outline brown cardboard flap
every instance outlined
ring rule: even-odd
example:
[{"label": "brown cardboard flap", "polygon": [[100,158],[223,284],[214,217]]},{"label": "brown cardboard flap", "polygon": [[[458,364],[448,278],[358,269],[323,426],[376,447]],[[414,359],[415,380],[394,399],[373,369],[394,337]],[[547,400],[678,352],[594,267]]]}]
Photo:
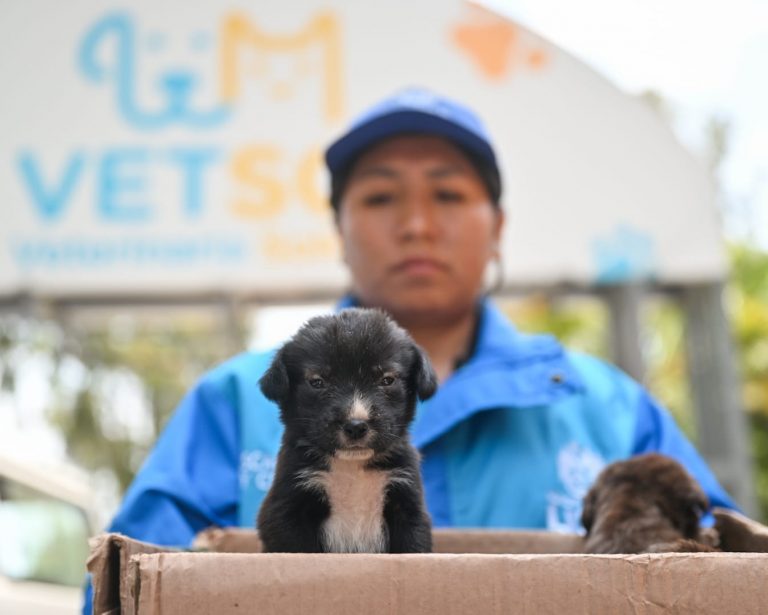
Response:
[{"label": "brown cardboard flap", "polygon": [[[438,553],[475,553],[498,554],[525,553],[536,554],[559,553],[583,553],[583,538],[577,535],[538,531],[510,531],[439,529],[433,531],[433,552]],[[205,551],[233,553],[261,553],[261,545],[257,531],[239,528],[209,528],[198,534],[193,544],[193,549]]]},{"label": "brown cardboard flap", "polygon": [[194,550],[228,553],[260,553],[262,549],[261,541],[256,530],[240,528],[226,528],[210,527],[198,533],[193,542],[192,546]]},{"label": "brown cardboard flap", "polygon": [[155,553],[172,550],[136,540],[119,534],[102,534],[90,539],[91,553],[87,562],[87,569],[92,574],[93,584],[93,611],[95,615],[124,615],[133,613],[133,584],[127,573],[128,563],[132,556],[141,553]]},{"label": "brown cardboard flap", "polygon": [[[539,531],[464,529],[435,529],[433,533],[433,552],[438,553],[516,554],[563,554],[583,552],[583,537],[578,535]],[[728,509],[716,508],[712,511],[716,519],[715,528],[719,531],[720,549],[730,552],[755,552],[768,553],[768,527]],[[216,552],[239,553],[261,553],[261,543],[256,530],[241,528],[210,528],[198,534],[193,545],[195,549]]]},{"label": "brown cardboard flap", "polygon": [[591,555],[504,555],[470,554],[393,555],[164,553],[135,556],[131,563],[137,570],[139,582],[137,615],[236,615],[256,611],[261,615],[301,613],[345,615],[375,614],[528,613],[538,615],[572,613],[688,613],[720,615],[725,612],[764,613],[768,598],[768,554],[728,553],[664,554],[621,556]]},{"label": "brown cardboard flap", "polygon": [[724,551],[735,552],[757,552],[768,553],[768,527],[731,510],[716,507],[713,511],[716,521],[715,526],[720,535],[720,546]]},{"label": "brown cardboard flap", "polygon": [[448,553],[503,554],[557,554],[582,553],[584,540],[580,535],[540,531],[471,530],[442,529],[433,531],[433,549],[435,553]]}]

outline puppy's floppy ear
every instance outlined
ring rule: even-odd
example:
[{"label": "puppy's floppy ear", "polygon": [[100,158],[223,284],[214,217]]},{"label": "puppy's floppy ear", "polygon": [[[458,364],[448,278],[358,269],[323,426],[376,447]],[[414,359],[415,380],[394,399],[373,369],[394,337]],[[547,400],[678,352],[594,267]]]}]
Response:
[{"label": "puppy's floppy ear", "polygon": [[680,518],[681,529],[686,537],[696,537],[699,530],[699,523],[702,516],[706,513],[709,508],[709,500],[705,494],[696,483],[692,482],[689,487],[683,494],[682,500],[683,510],[677,511]]},{"label": "puppy's floppy ear", "polygon": [[709,509],[709,501],[707,497],[700,488],[696,484],[692,484],[690,489],[686,490],[683,495],[683,502],[689,512],[699,518]]},{"label": "puppy's floppy ear", "polygon": [[287,370],[284,362],[282,349],[275,356],[269,368],[263,375],[259,381],[260,388],[265,397],[270,400],[279,403],[287,396],[290,384]]},{"label": "puppy's floppy ear", "polygon": [[427,355],[415,344],[413,346],[414,360],[412,370],[412,375],[418,398],[423,401],[431,397],[437,389],[438,383],[436,374]]},{"label": "puppy's floppy ear", "polygon": [[589,533],[593,524],[596,511],[597,492],[594,485],[588,492],[584,498],[581,518],[581,522],[587,533]]}]

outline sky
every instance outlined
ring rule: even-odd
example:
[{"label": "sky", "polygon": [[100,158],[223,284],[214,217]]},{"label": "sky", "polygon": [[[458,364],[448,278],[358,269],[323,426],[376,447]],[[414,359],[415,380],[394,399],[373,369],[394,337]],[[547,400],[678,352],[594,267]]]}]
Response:
[{"label": "sky", "polygon": [[484,4],[526,26],[589,65],[623,90],[633,94],[653,89],[669,101],[675,119],[674,127],[681,142],[695,152],[703,149],[705,124],[713,116],[729,124],[729,144],[719,177],[728,213],[724,222],[727,236],[732,239],[749,239],[768,249],[768,0],[581,0],[577,3],[558,0],[483,0]]}]

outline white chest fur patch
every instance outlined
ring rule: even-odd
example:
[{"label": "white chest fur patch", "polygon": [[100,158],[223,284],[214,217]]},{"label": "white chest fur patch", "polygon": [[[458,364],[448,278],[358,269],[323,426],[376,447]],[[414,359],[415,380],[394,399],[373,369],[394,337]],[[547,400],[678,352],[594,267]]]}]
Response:
[{"label": "white chest fur patch", "polygon": [[389,473],[384,471],[365,469],[366,460],[333,458],[329,472],[316,472],[312,478],[304,483],[324,489],[330,506],[330,515],[322,527],[322,540],[327,551],[342,553],[380,553],[385,551],[385,542],[383,512],[386,487],[389,481]]}]

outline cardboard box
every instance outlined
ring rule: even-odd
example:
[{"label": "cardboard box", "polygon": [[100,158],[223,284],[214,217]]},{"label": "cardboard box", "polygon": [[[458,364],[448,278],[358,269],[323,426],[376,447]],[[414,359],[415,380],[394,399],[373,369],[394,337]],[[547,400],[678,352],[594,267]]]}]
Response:
[{"label": "cardboard box", "polygon": [[581,555],[582,537],[542,532],[436,530],[434,555],[261,554],[257,532],[241,530],[209,530],[197,538],[196,547],[208,552],[172,551],[112,534],[96,538],[88,567],[94,576],[94,613],[116,615],[213,615],[314,613],[319,614],[505,613],[556,614],[634,613],[768,614],[768,528],[727,510],[715,512],[724,553],[628,555]]}]

